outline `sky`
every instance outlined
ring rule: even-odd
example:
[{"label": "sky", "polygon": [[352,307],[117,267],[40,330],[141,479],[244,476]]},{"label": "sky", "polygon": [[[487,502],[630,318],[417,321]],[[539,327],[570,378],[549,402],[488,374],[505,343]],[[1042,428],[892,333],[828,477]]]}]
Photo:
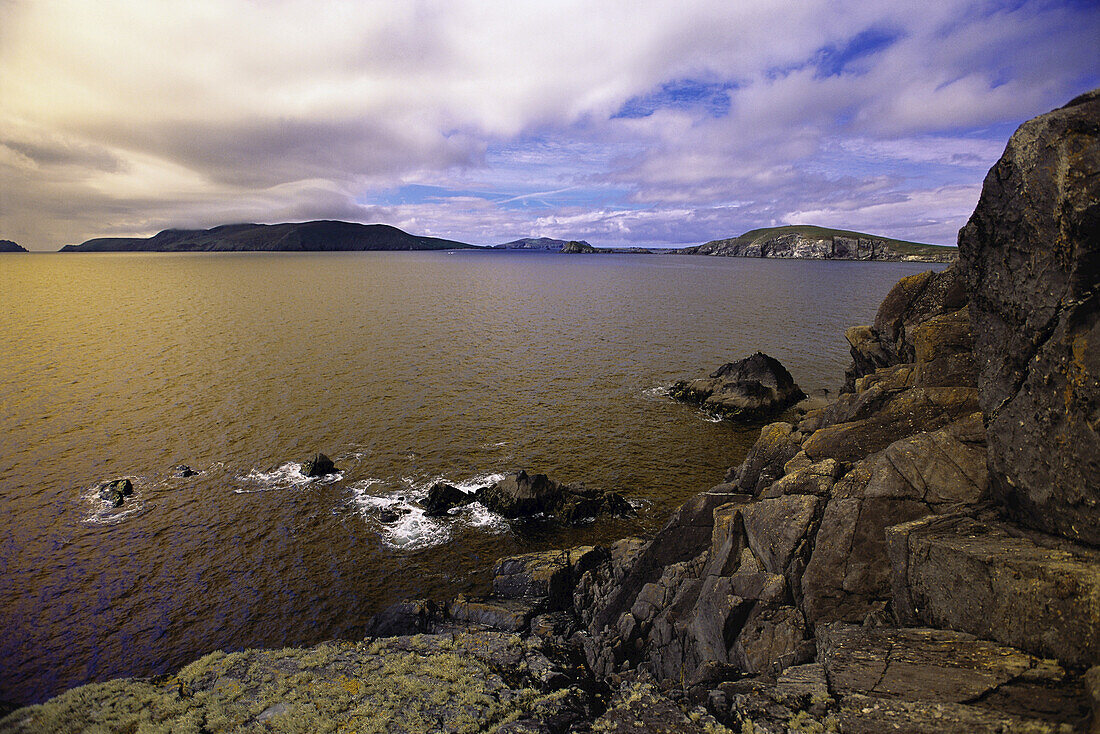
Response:
[{"label": "sky", "polygon": [[319,0],[0,0],[0,236],[38,251],[101,236],[147,236],[169,227],[205,228],[227,223],[333,219],[394,225],[409,232],[487,245],[535,235],[588,241],[598,246],[679,246],[732,236],[763,225],[814,224],[950,245],[977,202],[982,180],[1019,124],[1100,85],[1100,2],[828,0],[628,0],[410,0],[338,2]]}]

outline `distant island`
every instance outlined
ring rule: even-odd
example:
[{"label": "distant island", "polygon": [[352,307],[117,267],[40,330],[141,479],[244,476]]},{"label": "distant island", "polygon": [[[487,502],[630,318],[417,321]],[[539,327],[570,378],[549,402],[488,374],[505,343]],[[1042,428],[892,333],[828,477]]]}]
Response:
[{"label": "distant island", "polygon": [[[524,238],[501,244],[491,246],[490,249],[499,250],[535,250],[559,252],[568,244],[574,244],[570,241],[543,237],[538,238]],[[584,241],[575,243],[586,247],[593,248],[590,244]]]},{"label": "distant island", "polygon": [[0,253],[25,253],[27,250],[13,241],[7,240],[0,240]]},{"label": "distant island", "polygon": [[790,225],[751,230],[735,238],[717,240],[679,250],[681,254],[773,258],[939,262],[954,262],[957,258],[957,248],[904,241],[860,232],[827,228],[810,225]]},{"label": "distant island", "polygon": [[[583,240],[563,240],[546,237],[517,239],[503,244],[481,246],[445,239],[413,235],[389,225],[324,220],[299,223],[263,224],[228,224],[204,230],[168,229],[148,238],[97,238],[61,248],[61,252],[208,252],[231,251],[392,251],[474,249],[496,251],[552,252],[567,254],[678,254],[800,259],[952,262],[957,258],[956,248],[903,241],[872,234],[806,225],[794,225],[751,230],[735,238],[721,239],[686,248],[653,250],[639,247],[598,248]],[[0,251],[26,251],[9,241],[0,241]]]},{"label": "distant island", "polygon": [[61,252],[205,252],[228,251],[300,251],[307,252],[330,251],[429,250],[472,249],[474,245],[443,239],[411,235],[395,227],[381,224],[363,224],[326,220],[300,223],[265,224],[230,224],[204,230],[168,229],[148,238],[98,238],[61,248]]}]

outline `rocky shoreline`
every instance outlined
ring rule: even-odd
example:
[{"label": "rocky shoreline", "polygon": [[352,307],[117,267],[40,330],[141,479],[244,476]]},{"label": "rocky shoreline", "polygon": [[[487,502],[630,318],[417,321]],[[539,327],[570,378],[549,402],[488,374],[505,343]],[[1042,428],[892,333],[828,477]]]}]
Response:
[{"label": "rocky shoreline", "polygon": [[977,209],[960,235],[960,262],[944,271],[904,277],[884,300],[873,324],[847,330],[853,361],[839,399],[792,422],[766,425],[747,457],[718,484],[685,503],[653,538],[500,559],[488,597],[400,603],[373,618],[366,641],[325,643],[308,649],[212,653],[171,676],[85,685],[0,719],[0,731],[275,731],[724,732],[1097,732],[1100,724],[1100,348],[1100,95],[1097,90],[1022,126],[987,179]]}]

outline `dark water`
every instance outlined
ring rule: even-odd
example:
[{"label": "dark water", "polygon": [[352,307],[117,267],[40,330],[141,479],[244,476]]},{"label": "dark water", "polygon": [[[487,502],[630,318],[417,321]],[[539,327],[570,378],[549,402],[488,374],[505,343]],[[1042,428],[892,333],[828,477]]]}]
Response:
[{"label": "dark water", "polygon": [[[757,432],[712,422],[663,396],[661,387],[760,349],[782,360],[805,389],[837,386],[848,359],[843,328],[868,321],[894,281],[926,265],[779,261],[673,256],[569,256],[521,253],[333,253],[329,254],[77,255],[0,255],[0,499],[0,699],[32,703],[81,682],[169,671],[210,650],[310,644],[329,637],[355,637],[370,614],[404,596],[443,598],[484,588],[486,568],[500,555],[605,540],[653,530],[683,499],[720,481],[725,468],[740,461]],[[520,466],[626,494],[640,509],[637,519],[601,521],[575,530],[509,525],[470,510],[450,520],[428,521],[414,513],[389,530],[372,516],[374,507],[417,498],[438,477],[471,487]],[[95,498],[96,483],[120,476],[132,477],[137,493],[118,511]],[[306,481],[295,462],[322,449],[344,470],[336,480]],[[174,480],[169,468],[182,461],[202,474]]]}]

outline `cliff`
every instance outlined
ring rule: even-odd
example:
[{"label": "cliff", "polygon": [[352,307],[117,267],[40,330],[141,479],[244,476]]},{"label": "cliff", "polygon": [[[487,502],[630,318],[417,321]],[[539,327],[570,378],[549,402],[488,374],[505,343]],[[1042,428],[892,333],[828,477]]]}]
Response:
[{"label": "cliff", "polygon": [[322,725],[375,731],[626,732],[1096,732],[1100,721],[1100,487],[1096,481],[1100,316],[1100,91],[1022,125],[985,182],[979,205],[960,236],[960,262],[944,271],[904,277],[885,298],[872,324],[847,330],[853,358],[845,391],[832,404],[765,427],[743,462],[720,483],[685,503],[653,538],[626,538],[607,548],[577,548],[500,559],[486,598],[397,604],[372,620],[369,642],[330,643],[305,650],[214,653],[169,677],[87,685],[0,719],[0,731],[79,731],[87,729],[306,730]]},{"label": "cliff", "polygon": [[717,240],[680,250],[684,254],[716,255],[721,256],[811,259],[868,260],[938,262],[953,262],[957,257],[956,248],[902,241],[858,232],[831,229],[808,225],[793,225],[752,230],[734,238]]},{"label": "cliff", "polygon": [[[537,250],[558,252],[571,242],[563,240],[544,237],[538,238],[525,238],[516,240],[506,243],[492,246],[492,249],[502,250]],[[582,241],[578,244],[591,247],[587,242]]]},{"label": "cliff", "polygon": [[0,253],[12,253],[27,252],[27,250],[13,241],[7,240],[0,240]]},{"label": "cliff", "polygon": [[336,221],[313,221],[301,223],[288,223],[271,225],[253,224],[224,225],[207,230],[165,230],[149,238],[99,238],[61,248],[61,252],[190,252],[213,251],[339,251],[467,249],[475,246],[449,240],[411,235],[394,227],[378,224],[368,225]]}]

